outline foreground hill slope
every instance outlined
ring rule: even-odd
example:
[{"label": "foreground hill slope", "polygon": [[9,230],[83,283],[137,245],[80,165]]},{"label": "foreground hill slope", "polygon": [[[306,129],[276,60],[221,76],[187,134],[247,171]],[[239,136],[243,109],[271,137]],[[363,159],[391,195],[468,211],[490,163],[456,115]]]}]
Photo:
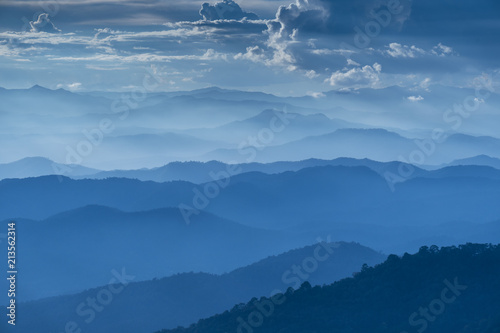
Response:
[{"label": "foreground hill slope", "polygon": [[231,311],[200,321],[188,328],[181,328],[161,332],[170,333],[268,332],[273,333],[279,332],[296,333],[311,332],[322,333],[373,332],[377,333],[388,332],[469,333],[495,333],[500,331],[500,265],[500,246],[468,244],[458,247],[432,248],[422,247],[417,254],[400,257],[392,255],[384,263],[372,268],[366,267],[353,278],[345,279],[325,287],[312,287],[306,283],[298,290],[276,295],[273,299],[264,298],[234,307]]}]

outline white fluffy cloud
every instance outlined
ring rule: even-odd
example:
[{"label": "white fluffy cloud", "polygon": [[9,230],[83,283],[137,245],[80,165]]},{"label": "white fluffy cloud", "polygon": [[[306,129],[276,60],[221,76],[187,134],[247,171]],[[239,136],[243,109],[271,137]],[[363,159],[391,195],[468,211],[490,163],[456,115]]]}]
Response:
[{"label": "white fluffy cloud", "polygon": [[418,102],[424,100],[424,98],[423,97],[419,95],[420,96],[410,96],[406,98],[411,102]]},{"label": "white fluffy cloud", "polygon": [[359,88],[368,87],[375,88],[380,81],[380,74],[382,70],[382,66],[376,62],[373,66],[368,65],[361,67],[357,67],[334,72],[331,76],[327,81],[333,86],[339,88]]}]

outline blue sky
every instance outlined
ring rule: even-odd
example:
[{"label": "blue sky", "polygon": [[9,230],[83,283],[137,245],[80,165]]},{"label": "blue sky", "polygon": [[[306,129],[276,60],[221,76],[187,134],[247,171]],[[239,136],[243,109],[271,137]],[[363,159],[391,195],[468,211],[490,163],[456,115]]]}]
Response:
[{"label": "blue sky", "polygon": [[0,86],[7,88],[26,88],[38,84],[53,89],[62,88],[74,91],[124,91],[140,87],[147,72],[154,72],[162,81],[155,89],[160,91],[189,90],[211,86],[268,92],[280,95],[313,95],[321,98],[322,92],[331,90],[378,89],[397,85],[413,91],[428,91],[434,83],[463,88],[471,86],[474,79],[483,73],[490,73],[499,69],[500,4],[493,0],[465,1],[356,0],[238,1],[227,0],[205,4],[201,1],[98,1],[92,0],[70,1],[21,1],[7,0],[0,3]]}]

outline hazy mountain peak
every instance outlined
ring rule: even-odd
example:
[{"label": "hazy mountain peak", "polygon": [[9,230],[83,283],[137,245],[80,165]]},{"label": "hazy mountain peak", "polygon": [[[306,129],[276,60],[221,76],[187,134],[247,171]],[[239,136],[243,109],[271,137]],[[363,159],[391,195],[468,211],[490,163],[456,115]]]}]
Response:
[{"label": "hazy mountain peak", "polygon": [[33,91],[52,91],[52,90],[41,86],[37,84],[28,89],[30,90]]}]

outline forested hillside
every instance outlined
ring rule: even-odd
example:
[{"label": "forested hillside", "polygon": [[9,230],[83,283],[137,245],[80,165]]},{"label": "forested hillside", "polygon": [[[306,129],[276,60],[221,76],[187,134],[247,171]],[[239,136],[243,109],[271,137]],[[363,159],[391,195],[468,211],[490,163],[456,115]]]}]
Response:
[{"label": "forested hillside", "polygon": [[221,332],[310,333],[380,333],[385,332],[472,333],[500,333],[500,301],[500,246],[468,244],[457,247],[422,247],[419,252],[413,255],[406,254],[401,257],[391,255],[384,263],[372,268],[366,266],[353,278],[345,279],[328,286],[314,287],[305,282],[299,290],[276,295],[272,298],[253,299],[248,303],[235,306],[231,311],[200,321],[188,328],[180,328],[162,333],[216,333]]}]

